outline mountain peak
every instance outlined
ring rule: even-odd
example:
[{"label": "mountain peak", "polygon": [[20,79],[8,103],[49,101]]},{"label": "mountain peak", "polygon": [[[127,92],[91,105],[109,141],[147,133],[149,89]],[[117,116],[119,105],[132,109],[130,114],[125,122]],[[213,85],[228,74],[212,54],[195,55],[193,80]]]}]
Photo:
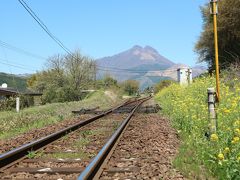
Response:
[{"label": "mountain peak", "polygon": [[153,56],[153,54],[157,55],[158,53],[158,51],[152,47],[148,45],[144,47],[143,47],[139,45],[135,45],[129,50],[133,52],[133,54],[146,53],[144,54],[148,53],[146,54],[152,54]]},{"label": "mountain peak", "polygon": [[[131,48],[119,53],[112,56],[105,57],[97,60],[97,64],[102,67],[106,67],[107,70],[109,68],[108,73],[118,80],[121,81],[129,79],[133,79],[141,81],[141,87],[148,82],[150,82],[151,83],[147,85],[149,85],[153,84],[152,80],[144,75],[148,73],[150,71],[156,71],[163,70],[169,68],[174,65],[174,63],[166,58],[159,54],[156,49],[155,49],[150,46],[142,46],[144,47],[137,45],[131,47]],[[116,72],[112,70],[108,67],[115,68],[128,69],[128,71],[122,71]],[[104,77],[105,71],[98,71],[98,77]],[[145,81],[147,78],[147,82]],[[162,78],[161,75],[160,78]]]},{"label": "mountain peak", "polygon": [[[111,75],[118,80],[121,81],[129,79],[132,79],[140,81],[140,85],[142,89],[145,87],[150,86],[159,81],[163,79],[177,79],[177,68],[187,65],[176,64],[171,61],[160,54],[157,50],[150,46],[142,46],[136,45],[131,48],[114,55],[102,58],[97,60],[98,65],[107,69],[107,74]],[[106,72],[106,70],[101,70],[101,68],[98,72],[98,78],[102,78]],[[113,69],[115,68],[122,69],[122,71],[117,71]]]},{"label": "mountain peak", "polygon": [[161,58],[164,58],[159,56],[161,56],[156,49],[155,49],[150,46],[145,46],[144,48],[138,45],[136,45],[134,46],[128,51],[129,55],[131,54],[133,56],[137,56],[139,60],[146,61],[156,61]]},{"label": "mountain peak", "polygon": [[150,46],[146,46],[145,45],[144,50],[149,51],[151,51],[155,53],[158,53],[158,51],[152,47]]},{"label": "mountain peak", "polygon": [[144,47],[137,45],[136,45],[131,48],[125,51],[124,51],[112,56],[99,59],[98,62],[101,66],[111,67],[126,68],[130,69],[145,65],[155,66],[161,66],[161,69],[170,67],[170,66],[174,65],[174,63],[159,54],[158,51],[150,46],[146,46]]},{"label": "mountain peak", "polygon": [[142,50],[144,48],[138,45],[134,45],[131,49],[132,50]]}]

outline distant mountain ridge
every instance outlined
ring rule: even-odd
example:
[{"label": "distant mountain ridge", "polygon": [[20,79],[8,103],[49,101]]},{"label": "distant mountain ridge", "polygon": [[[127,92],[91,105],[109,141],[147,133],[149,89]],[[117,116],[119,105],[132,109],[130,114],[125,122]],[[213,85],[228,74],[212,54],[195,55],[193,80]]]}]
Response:
[{"label": "distant mountain ridge", "polygon": [[[105,74],[109,74],[115,78],[119,81],[123,81],[128,79],[132,79],[140,81],[141,90],[156,83],[164,79],[170,79],[177,80],[177,69],[181,67],[188,67],[187,65],[181,64],[176,64],[170,60],[163,56],[159,54],[157,50],[150,46],[143,47],[136,45],[131,48],[125,51],[119,53],[115,55],[102,58],[96,60],[99,68],[98,74],[98,78],[102,78]],[[203,66],[199,67],[193,68],[193,77],[197,76],[206,70]]]}]

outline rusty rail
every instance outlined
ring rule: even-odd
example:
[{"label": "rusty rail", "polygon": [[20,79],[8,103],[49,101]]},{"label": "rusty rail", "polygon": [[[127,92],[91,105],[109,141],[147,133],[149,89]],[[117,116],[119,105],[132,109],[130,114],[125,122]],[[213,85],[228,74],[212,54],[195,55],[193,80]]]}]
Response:
[{"label": "rusty rail", "polygon": [[96,156],[84,170],[80,175],[78,178],[78,180],[94,179],[99,170],[101,170],[101,167],[105,159],[108,155],[109,151],[110,152],[120,136],[124,131],[131,118],[140,105],[145,101],[149,99],[150,99],[150,97],[146,97],[148,98],[141,99],[125,120],[124,120],[120,126],[106,143]]},{"label": "rusty rail", "polygon": [[98,115],[88,119],[80,122],[68,127],[56,132],[39,139],[29,143],[23,145],[8,152],[4,153],[0,155],[0,170],[2,170],[7,167],[14,163],[16,161],[22,158],[27,155],[30,151],[35,151],[53,142],[69,133],[78,129],[81,127],[86,125],[96,120],[105,116],[122,107],[129,104],[140,100],[135,99],[133,100],[131,99],[121,104],[102,113]]}]

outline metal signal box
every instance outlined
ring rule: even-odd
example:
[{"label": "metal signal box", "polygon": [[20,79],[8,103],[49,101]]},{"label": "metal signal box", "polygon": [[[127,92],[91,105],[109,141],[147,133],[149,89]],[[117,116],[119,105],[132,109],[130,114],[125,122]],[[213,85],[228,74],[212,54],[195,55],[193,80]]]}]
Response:
[{"label": "metal signal box", "polygon": [[177,68],[178,83],[179,81],[180,85],[188,85],[192,83],[192,69],[190,68],[179,68],[178,70]]}]

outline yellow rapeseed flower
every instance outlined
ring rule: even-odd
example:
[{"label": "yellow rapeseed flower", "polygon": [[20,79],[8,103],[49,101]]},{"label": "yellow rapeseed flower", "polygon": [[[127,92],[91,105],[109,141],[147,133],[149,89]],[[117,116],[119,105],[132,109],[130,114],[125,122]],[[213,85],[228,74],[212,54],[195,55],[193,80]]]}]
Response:
[{"label": "yellow rapeseed flower", "polygon": [[239,157],[238,155],[237,160],[240,161],[240,156]]},{"label": "yellow rapeseed flower", "polygon": [[237,128],[234,130],[236,135],[240,136],[240,129],[238,128]]},{"label": "yellow rapeseed flower", "polygon": [[223,112],[226,113],[230,113],[230,110],[228,109],[224,109]]},{"label": "yellow rapeseed flower", "polygon": [[212,141],[218,141],[218,137],[217,134],[211,134],[210,139]]},{"label": "yellow rapeseed flower", "polygon": [[224,155],[221,153],[218,154],[218,159],[220,160],[224,160]]},{"label": "yellow rapeseed flower", "polygon": [[235,144],[239,142],[240,138],[238,137],[234,137],[232,141],[232,144]]},{"label": "yellow rapeseed flower", "polygon": [[224,109],[223,112],[226,113],[230,113],[230,110],[228,109]]},{"label": "yellow rapeseed flower", "polygon": [[233,140],[237,142],[240,140],[240,138],[238,137],[234,137]]},{"label": "yellow rapeseed flower", "polygon": [[225,153],[223,154],[226,154],[230,152],[230,148],[228,147],[226,147],[223,152]]},{"label": "yellow rapeseed flower", "polygon": [[240,120],[236,120],[234,123],[234,126],[240,126]]}]

